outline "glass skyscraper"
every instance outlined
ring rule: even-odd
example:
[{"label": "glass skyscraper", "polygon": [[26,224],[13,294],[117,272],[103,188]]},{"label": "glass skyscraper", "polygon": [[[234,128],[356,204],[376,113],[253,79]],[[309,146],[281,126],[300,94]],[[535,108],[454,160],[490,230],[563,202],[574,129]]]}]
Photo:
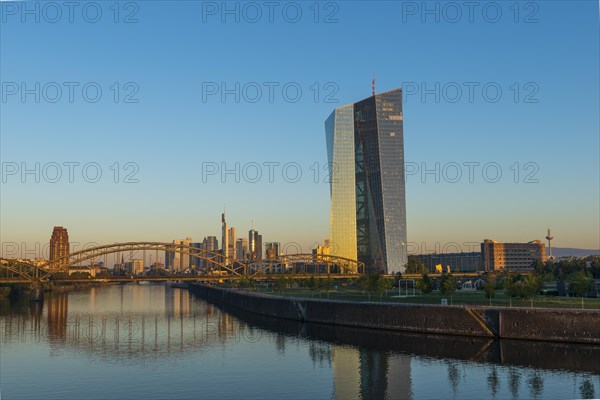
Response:
[{"label": "glass skyscraper", "polygon": [[368,270],[394,273],[403,271],[407,261],[406,207],[405,202],[402,96],[401,88],[372,96],[359,102],[335,109],[325,123],[328,155],[331,171],[330,193],[331,197],[330,220],[330,235],[332,254],[364,262]]},{"label": "glass skyscraper", "polygon": [[249,232],[248,246],[249,246],[250,259],[255,260],[263,260],[262,239],[262,235],[258,234],[258,231],[256,231],[252,228]]}]

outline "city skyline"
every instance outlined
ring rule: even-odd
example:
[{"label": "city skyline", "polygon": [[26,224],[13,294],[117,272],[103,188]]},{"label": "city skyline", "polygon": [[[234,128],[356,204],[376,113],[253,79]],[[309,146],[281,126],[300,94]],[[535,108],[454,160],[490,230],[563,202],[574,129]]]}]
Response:
[{"label": "city skyline", "polygon": [[[295,254],[315,252],[325,247],[328,254],[344,257],[348,254],[340,254],[338,246],[328,238],[324,238],[319,242],[313,242],[304,247],[299,242],[291,242],[283,243],[270,238],[265,242],[252,223],[247,237],[237,238],[229,247],[228,258],[242,260],[252,260],[269,259],[269,249],[275,247],[275,255]],[[69,240],[67,228],[60,226],[54,226],[50,241],[36,243],[32,248],[23,243],[5,242],[0,257],[11,259],[28,259],[38,263],[43,259],[50,261],[53,257],[53,242],[56,249],[60,249],[60,256],[66,256],[69,251],[72,253],[102,245],[113,244],[118,242],[101,243],[96,241],[84,242]],[[478,257],[483,257],[482,247],[485,242],[498,242],[488,238],[462,243],[454,242],[441,243],[407,242],[408,256],[449,256],[456,259],[453,255],[463,257],[478,254]],[[223,254],[223,245],[215,235],[199,234],[202,240],[196,241],[189,235],[182,239],[164,239],[159,241],[173,246],[186,245]],[[179,266],[189,267],[199,266],[197,259],[176,253],[166,252],[161,252],[159,257],[155,259],[150,255],[148,264],[161,262],[166,268],[180,270]],[[600,255],[600,249],[591,249],[560,247],[556,247],[560,254],[557,258],[566,257],[583,257],[593,255]],[[528,246],[533,243],[539,243],[542,247],[543,260],[552,258],[548,248],[543,240],[534,239],[521,241],[512,240],[502,241],[500,243]],[[107,267],[124,262],[122,256],[116,253],[111,255]],[[254,232],[259,248],[256,252],[261,255],[259,259],[250,249]],[[235,227],[226,225],[227,235],[231,239],[231,232],[235,232]],[[134,256],[128,255],[127,261],[132,261],[140,255],[135,251]],[[221,224],[223,229],[224,212],[221,216]],[[234,254],[230,254],[233,246]],[[123,242],[132,242],[127,240]]]},{"label": "city skyline", "polygon": [[600,266],[600,0],[446,1],[91,1],[0,0],[0,280],[1,394],[8,398],[153,398],[376,399],[491,398],[496,399],[597,398],[600,391]]},{"label": "city skyline", "polygon": [[[213,219],[226,205],[230,220],[238,227],[259,220],[262,233],[283,243],[299,242],[305,247],[329,236],[329,184],[324,182],[327,157],[321,123],[332,109],[370,95],[372,75],[376,72],[376,94],[401,86],[405,92],[404,110],[410,135],[405,138],[407,173],[407,225],[412,243],[476,242],[486,237],[518,242],[543,238],[542,232],[551,225],[557,247],[598,248],[600,216],[598,209],[598,77],[596,4],[583,3],[566,19],[559,4],[544,3],[536,24],[513,23],[508,10],[497,25],[480,21],[477,38],[472,36],[469,22],[423,24],[417,16],[396,24],[403,11],[400,4],[385,3],[376,8],[357,2],[342,5],[336,24],[316,24],[304,20],[300,26],[278,21],[279,35],[270,39],[277,52],[253,47],[253,54],[247,52],[247,42],[259,42],[272,25],[214,22],[198,25],[193,12],[182,14],[182,4],[166,10],[155,4],[145,2],[138,24],[112,25],[105,36],[96,36],[95,31],[107,24],[18,24],[11,20],[2,26],[2,75],[5,82],[41,82],[99,82],[105,97],[95,104],[79,100],[52,103],[9,95],[2,104],[0,151],[5,174],[0,199],[2,242],[45,243],[47,226],[66,225],[82,243],[136,240],[171,240],[175,237],[217,235]],[[251,82],[278,82],[280,90],[288,81],[301,86],[304,97],[296,103],[283,99],[279,90],[272,103],[265,97],[253,104],[246,97],[202,95],[211,82],[227,84],[228,89]],[[279,163],[272,184],[265,166],[258,182],[211,174],[202,182],[203,162],[231,169],[237,163]],[[356,43],[339,42],[340,60],[329,58],[331,49],[318,39],[335,31],[334,38],[349,37],[354,26],[367,20],[380,39],[356,38]],[[67,37],[80,47],[81,56],[69,63],[51,61],[53,43]],[[37,161],[41,169],[53,161],[62,167],[62,179],[56,183],[26,175],[22,184],[21,167],[32,170]],[[138,84],[137,103],[114,103],[110,87],[114,82]],[[144,36],[165,55],[160,59],[130,52]],[[180,50],[201,47],[209,53],[227,49],[222,58],[210,64],[194,52],[184,51],[186,57],[179,59]],[[96,183],[85,182],[80,171],[86,163],[99,163],[103,177]],[[112,47],[125,61],[111,68],[98,68],[108,62],[94,49]],[[302,179],[294,183],[282,179],[281,168],[292,161],[301,165]],[[287,46],[301,26],[312,48]],[[483,86],[502,88],[502,98],[495,103],[481,95]],[[162,72],[169,59],[178,59],[181,73],[166,77]],[[174,207],[180,197],[202,200],[202,208]],[[213,42],[201,33],[209,26],[223,37],[220,43]],[[236,53],[253,60],[244,72],[232,67],[240,62]],[[157,23],[172,29],[164,36],[149,29]],[[419,42],[393,40],[398,30],[406,37],[419,36]],[[68,179],[69,168],[62,163],[78,163],[72,184]],[[476,82],[473,102],[468,99],[468,82]],[[355,48],[366,48],[370,57],[356,57]],[[457,164],[461,169],[461,180],[452,184]],[[456,85],[462,89],[460,100],[453,102]],[[181,37],[202,37],[201,42],[188,42]],[[532,43],[519,40],[523,34],[536,39]],[[329,61],[316,64],[302,61],[316,58]],[[469,52],[460,44],[468,36]],[[498,166],[503,176],[493,183]],[[201,13],[200,5],[189,4],[192,10]],[[19,170],[14,176],[7,173],[16,165]],[[319,183],[314,182],[315,166],[319,173]],[[485,165],[490,167],[486,177],[481,172]],[[125,183],[129,174],[137,183]],[[46,64],[43,75],[36,66]],[[23,45],[32,50],[22,55]],[[384,55],[385,62],[372,61]],[[557,47],[564,55],[556,58]],[[294,226],[293,233],[282,226]]]}]

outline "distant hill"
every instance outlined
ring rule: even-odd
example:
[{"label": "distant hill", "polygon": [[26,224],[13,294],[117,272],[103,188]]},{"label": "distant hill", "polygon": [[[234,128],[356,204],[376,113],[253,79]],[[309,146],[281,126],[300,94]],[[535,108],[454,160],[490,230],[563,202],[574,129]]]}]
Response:
[{"label": "distant hill", "polygon": [[[589,249],[567,248],[562,248],[558,247],[558,248],[553,247],[552,251],[554,257],[565,257],[569,256],[580,257],[584,257],[592,255],[600,255],[600,249]],[[547,256],[548,254],[548,248],[546,248]]]}]

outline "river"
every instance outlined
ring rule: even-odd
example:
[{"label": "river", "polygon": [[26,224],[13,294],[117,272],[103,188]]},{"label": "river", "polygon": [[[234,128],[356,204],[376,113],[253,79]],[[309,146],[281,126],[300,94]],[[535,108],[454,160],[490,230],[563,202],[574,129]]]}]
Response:
[{"label": "river", "polygon": [[86,288],[69,292],[47,294],[43,303],[31,303],[23,299],[0,300],[0,398],[5,399],[284,399],[484,399],[539,399],[592,398],[600,396],[600,346],[513,341],[492,341],[486,339],[399,333],[275,320],[213,305],[195,297],[186,290],[151,284]]}]

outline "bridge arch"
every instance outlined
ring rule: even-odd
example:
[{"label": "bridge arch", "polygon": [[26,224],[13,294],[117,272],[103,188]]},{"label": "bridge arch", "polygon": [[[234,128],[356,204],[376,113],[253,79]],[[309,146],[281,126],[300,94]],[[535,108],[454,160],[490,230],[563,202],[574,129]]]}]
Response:
[{"label": "bridge arch", "polygon": [[[162,251],[183,254],[204,261],[210,268],[205,267],[200,270],[208,274],[213,268],[224,272],[228,275],[239,276],[243,275],[256,276],[271,272],[273,268],[280,266],[287,266],[291,264],[319,264],[327,266],[328,273],[331,266],[337,266],[341,273],[355,274],[364,271],[364,264],[357,261],[342,257],[330,255],[306,254],[296,254],[282,255],[273,259],[261,260],[239,260],[225,256],[220,253],[199,248],[194,246],[161,242],[123,242],[97,246],[84,249],[48,261],[40,265],[34,265],[23,262],[12,262],[4,259],[0,266],[4,269],[30,280],[42,279],[46,280],[56,273],[62,272],[69,267],[80,265],[86,261],[95,259],[106,255],[124,253],[136,251]],[[62,268],[51,269],[55,265],[59,265]]]},{"label": "bridge arch", "polygon": [[[193,258],[199,259],[211,264],[234,275],[239,275],[244,265],[237,260],[231,258],[214,251],[210,251],[189,245],[160,242],[124,242],[98,246],[81,250],[62,257],[51,260],[39,267],[45,270],[56,263],[64,268],[77,265],[89,260],[97,258],[105,255],[116,254],[138,251],[161,251],[170,252],[187,255]],[[48,277],[60,271],[60,270],[48,272],[44,277]]]},{"label": "bridge arch", "polygon": [[17,275],[25,279],[30,280],[41,276],[41,270],[34,265],[22,261],[0,258],[0,270],[5,270]]}]

